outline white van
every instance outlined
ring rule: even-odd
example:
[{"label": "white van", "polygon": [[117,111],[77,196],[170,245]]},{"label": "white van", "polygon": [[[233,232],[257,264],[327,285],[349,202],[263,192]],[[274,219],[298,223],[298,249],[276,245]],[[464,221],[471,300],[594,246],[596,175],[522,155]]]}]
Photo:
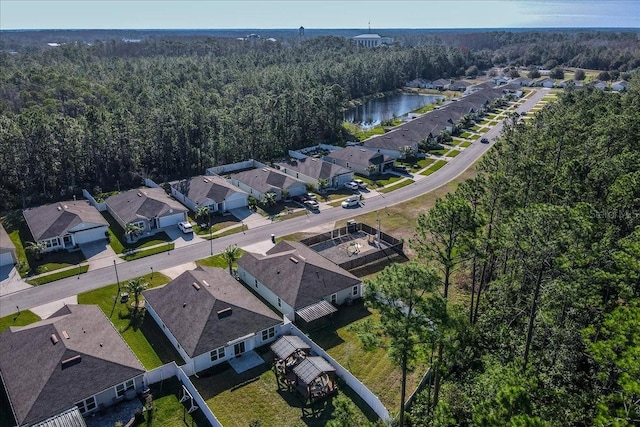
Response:
[{"label": "white van", "polygon": [[193,233],[193,228],[191,224],[189,222],[185,221],[186,222],[180,222],[178,225],[179,229],[185,234],[188,234]]}]

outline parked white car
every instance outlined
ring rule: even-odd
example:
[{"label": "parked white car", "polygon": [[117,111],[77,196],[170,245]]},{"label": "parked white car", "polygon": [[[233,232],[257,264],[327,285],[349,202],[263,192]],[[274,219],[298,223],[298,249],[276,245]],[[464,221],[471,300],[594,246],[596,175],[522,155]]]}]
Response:
[{"label": "parked white car", "polygon": [[178,225],[179,229],[185,234],[188,234],[193,233],[193,228],[190,222],[184,221],[185,222],[180,222]]},{"label": "parked white car", "polygon": [[344,208],[356,207],[359,206],[359,199],[357,198],[348,198],[342,202],[341,205]]},{"label": "parked white car", "polygon": [[360,189],[364,189],[367,188],[367,183],[360,179],[354,179],[354,181],[353,182],[357,184]]},{"label": "parked white car", "polygon": [[360,188],[359,187],[357,183],[353,181],[346,183],[344,185],[345,188],[356,191]]}]

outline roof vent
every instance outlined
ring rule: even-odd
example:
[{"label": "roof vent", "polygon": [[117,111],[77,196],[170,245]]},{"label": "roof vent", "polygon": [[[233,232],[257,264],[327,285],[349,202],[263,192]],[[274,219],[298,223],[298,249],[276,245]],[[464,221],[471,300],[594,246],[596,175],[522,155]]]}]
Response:
[{"label": "roof vent", "polygon": [[137,195],[138,197],[142,197],[142,193],[138,192]]},{"label": "roof vent", "polygon": [[290,260],[296,264],[299,262],[295,257],[290,257]]},{"label": "roof vent", "polygon": [[263,168],[262,171],[266,172],[269,171],[265,168]]},{"label": "roof vent", "polygon": [[205,280],[202,280],[202,282],[206,287],[210,287],[209,283]]},{"label": "roof vent", "polygon": [[58,211],[62,211],[62,207],[58,206],[57,209]]},{"label": "roof vent", "polygon": [[51,334],[50,338],[53,345],[57,344],[58,342],[58,336],[57,338],[56,334]]},{"label": "roof vent", "polygon": [[217,311],[218,317],[220,319],[231,316],[232,312],[232,308],[231,307],[227,307],[227,308]]},{"label": "roof vent", "polygon": [[77,355],[61,361],[62,368],[63,370],[77,364],[81,362],[81,355]]},{"label": "roof vent", "polygon": [[65,339],[69,339],[70,338],[66,330],[64,330],[62,331],[62,335]]},{"label": "roof vent", "polygon": [[65,208],[63,209],[68,209],[68,206],[66,205],[62,206]]},{"label": "roof vent", "polygon": [[306,261],[306,258],[303,256],[299,254],[297,255],[301,260]]},{"label": "roof vent", "polygon": [[193,282],[192,286],[193,284],[193,286],[196,290],[200,290],[200,286],[195,282]]}]

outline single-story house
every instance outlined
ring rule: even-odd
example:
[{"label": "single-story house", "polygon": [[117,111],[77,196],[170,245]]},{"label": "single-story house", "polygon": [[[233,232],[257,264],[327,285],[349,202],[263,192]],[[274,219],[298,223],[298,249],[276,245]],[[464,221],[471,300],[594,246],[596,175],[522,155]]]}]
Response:
[{"label": "single-story house", "polygon": [[510,79],[508,77],[504,76],[496,76],[491,79],[491,83],[495,84],[496,85],[503,85],[509,83]]},{"label": "single-story house", "polygon": [[511,83],[514,83],[520,86],[524,86],[526,87],[531,86],[534,82],[534,80],[526,77],[519,77],[512,80]]},{"label": "single-story house", "polygon": [[244,353],[274,340],[280,336],[284,318],[270,309],[223,269],[203,267],[184,272],[165,286],[144,291],[146,309],[166,335],[187,364],[193,364],[194,370],[198,372],[235,357],[239,357]]},{"label": "single-story house", "polygon": [[344,184],[353,180],[354,174],[353,170],[348,169],[339,165],[317,158],[298,155],[297,158],[292,158],[287,162],[277,163],[276,165],[279,169],[279,171],[319,188],[321,179],[326,180],[328,188],[341,188]]},{"label": "single-story house", "polygon": [[382,135],[373,136],[362,142],[362,147],[373,151],[378,152],[397,159],[405,157],[405,150],[409,148],[414,155],[418,153],[419,143],[424,139],[424,135],[418,131],[413,127],[405,123]]},{"label": "single-story house", "polygon": [[551,88],[555,87],[555,81],[552,79],[548,77],[545,77],[541,78],[535,82],[535,85],[540,87]]},{"label": "single-story house", "polygon": [[600,90],[606,90],[608,87],[607,83],[603,81],[598,80],[594,80],[589,83],[589,84],[594,87]]},{"label": "single-story house", "polygon": [[341,150],[334,150],[324,157],[324,160],[352,170],[356,173],[366,176],[373,175],[379,173],[383,173],[384,169],[393,165],[395,158],[388,155],[364,148],[360,146],[348,146]]},{"label": "single-story house", "polygon": [[144,367],[100,309],[94,305],[66,305],[47,319],[22,327],[11,327],[0,333],[0,375],[17,426],[29,426],[58,415],[76,406],[82,415],[86,416],[123,399],[134,397],[143,387]]},{"label": "single-story house", "polygon": [[221,177],[215,176],[199,176],[189,179],[177,181],[170,183],[171,190],[173,197],[195,212],[199,207],[211,206],[211,212],[223,212],[242,207],[248,206],[248,193],[231,184]]},{"label": "single-story house", "polygon": [[443,90],[450,84],[450,80],[446,79],[438,79],[431,82],[431,85],[433,89]]},{"label": "single-story house", "polygon": [[611,89],[614,91],[626,91],[628,88],[629,84],[630,83],[624,80],[620,80],[615,82],[611,84]]},{"label": "single-story house", "polygon": [[107,198],[104,202],[109,212],[124,230],[128,224],[135,224],[141,228],[140,233],[141,234],[157,229],[171,226],[187,220],[187,209],[180,203],[176,200],[168,196],[162,188],[144,188],[131,190],[113,195]]},{"label": "single-story house", "polygon": [[257,199],[262,201],[266,193],[274,193],[276,196],[276,200],[281,200],[283,190],[287,192],[291,196],[301,195],[306,193],[306,183],[289,175],[269,167],[255,168],[247,170],[243,170],[231,173],[225,176],[230,183],[238,187]]},{"label": "single-story house", "polygon": [[7,266],[12,266],[17,263],[16,249],[15,246],[9,237],[8,234],[1,223],[0,225],[0,268]]},{"label": "single-story house", "polygon": [[406,83],[406,86],[412,88],[427,88],[431,85],[431,81],[421,78],[417,78],[415,79],[410,81]]},{"label": "single-story house", "polygon": [[44,243],[45,252],[64,249],[70,249],[82,244],[107,238],[108,223],[99,211],[86,200],[71,200],[23,210],[23,215],[35,242]]},{"label": "single-story house", "polygon": [[362,296],[362,285],[360,279],[299,242],[281,241],[263,255],[249,252],[245,253],[238,261],[238,273],[241,280],[259,294],[274,307],[290,319],[304,326],[324,320],[336,311],[335,305],[342,305]]},{"label": "single-story house", "polygon": [[471,83],[460,80],[448,84],[450,85],[447,86],[447,90],[464,92],[466,89],[472,85]]}]

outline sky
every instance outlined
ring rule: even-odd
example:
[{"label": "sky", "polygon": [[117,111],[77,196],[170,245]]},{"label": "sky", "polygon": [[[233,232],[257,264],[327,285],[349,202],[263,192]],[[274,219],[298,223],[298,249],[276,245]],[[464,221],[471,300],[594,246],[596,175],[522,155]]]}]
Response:
[{"label": "sky", "polygon": [[589,28],[640,27],[640,0],[401,0],[181,0],[0,0],[0,30],[31,29],[211,29],[254,28],[258,29],[281,28],[341,28],[358,29],[411,28],[558,28],[580,27]]}]

